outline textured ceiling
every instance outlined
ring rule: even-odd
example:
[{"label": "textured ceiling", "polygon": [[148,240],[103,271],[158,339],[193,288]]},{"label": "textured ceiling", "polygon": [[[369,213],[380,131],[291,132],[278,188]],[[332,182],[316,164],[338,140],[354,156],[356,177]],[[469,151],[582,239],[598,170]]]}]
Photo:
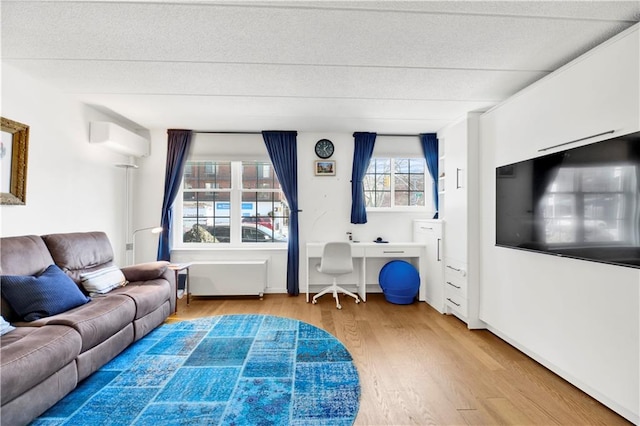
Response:
[{"label": "textured ceiling", "polygon": [[297,1],[237,2],[225,1],[59,1],[1,0],[2,62],[46,81],[86,103],[125,118],[145,128],[186,128],[198,130],[246,130],[287,129],[324,132],[375,131],[389,133],[410,133],[435,131],[469,111],[485,110],[640,20],[640,1],[570,2],[507,2]]}]

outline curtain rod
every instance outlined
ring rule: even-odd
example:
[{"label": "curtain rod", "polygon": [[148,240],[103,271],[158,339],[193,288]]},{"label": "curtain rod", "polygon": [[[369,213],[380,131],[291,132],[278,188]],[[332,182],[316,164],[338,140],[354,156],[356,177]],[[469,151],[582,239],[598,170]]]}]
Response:
[{"label": "curtain rod", "polygon": [[259,131],[192,131],[192,133],[209,134],[253,134],[260,135],[263,133]]},{"label": "curtain rod", "polygon": [[[253,134],[260,135],[263,133],[259,131],[194,131],[191,133],[210,134]],[[422,134],[390,134],[380,133],[376,136],[391,137],[418,137]]]}]

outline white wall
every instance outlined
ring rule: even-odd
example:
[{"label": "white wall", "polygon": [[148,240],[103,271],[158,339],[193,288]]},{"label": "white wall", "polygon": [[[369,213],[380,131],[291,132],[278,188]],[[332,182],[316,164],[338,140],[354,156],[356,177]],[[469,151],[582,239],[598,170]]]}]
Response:
[{"label": "white wall", "polygon": [[[537,149],[612,129],[621,134],[640,130],[640,35],[636,26],[532,86],[483,116],[480,125],[481,157],[481,250],[480,317],[492,331],[627,418],[637,423],[639,419],[640,355],[640,270],[495,247],[495,167],[541,155]],[[601,137],[570,146],[595,142]]]},{"label": "white wall", "polygon": [[[351,168],[353,157],[353,137],[351,133],[299,133],[297,137],[298,167],[298,203],[302,211],[299,215],[300,249],[300,289],[303,290],[303,280],[306,275],[304,260],[306,243],[315,241],[346,240],[348,230],[362,241],[372,241],[379,236],[391,241],[412,241],[412,219],[417,218],[432,218],[433,212],[409,213],[368,213],[368,224],[354,225],[350,223],[351,195]],[[156,225],[159,221],[164,184],[167,138],[166,130],[152,131],[152,156],[140,160],[140,169],[136,170],[137,180],[135,194],[133,228],[137,228]],[[239,257],[269,258],[269,279],[267,292],[286,292],[286,251],[253,249],[245,251],[219,249],[205,250],[177,250],[172,255],[172,261],[235,259]],[[317,158],[314,152],[314,144],[323,137],[333,141],[336,149],[332,159],[336,161],[336,176],[314,176],[314,162]],[[157,246],[156,236],[139,234],[136,243],[136,260],[155,260]],[[407,138],[406,143],[417,143],[417,139]]]},{"label": "white wall", "polygon": [[127,161],[125,157],[88,142],[89,121],[105,119],[105,115],[20,72],[9,65],[2,64],[2,117],[30,125],[26,202],[25,206],[0,206],[1,236],[89,231],[105,231],[113,244],[116,260],[120,264],[125,264],[124,195],[124,170],[113,165]]}]

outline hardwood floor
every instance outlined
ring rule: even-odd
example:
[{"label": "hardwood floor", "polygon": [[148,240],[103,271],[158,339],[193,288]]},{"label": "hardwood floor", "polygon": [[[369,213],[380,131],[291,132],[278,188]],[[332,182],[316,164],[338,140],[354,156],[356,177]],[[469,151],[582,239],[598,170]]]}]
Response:
[{"label": "hardwood floor", "polygon": [[457,318],[440,314],[425,303],[415,303],[411,305],[394,305],[386,302],[381,294],[370,294],[367,302],[358,305],[343,297],[342,310],[337,310],[330,296],[323,297],[316,306],[305,302],[305,296],[265,295],[264,300],[253,298],[192,298],[190,305],[186,306],[186,298],[179,300],[178,313],[171,316],[168,321],[184,320],[206,316],[241,313],[257,313],[295,318],[326,330],[336,336],[352,354],[360,375],[362,394],[356,425],[494,425],[498,424],[525,425],[629,425],[626,420],[489,332],[483,330],[471,331]]}]

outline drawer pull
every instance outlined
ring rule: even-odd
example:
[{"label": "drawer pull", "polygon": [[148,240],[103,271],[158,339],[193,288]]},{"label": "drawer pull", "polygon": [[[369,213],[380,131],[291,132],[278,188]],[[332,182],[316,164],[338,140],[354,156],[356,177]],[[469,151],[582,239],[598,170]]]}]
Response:
[{"label": "drawer pull", "polygon": [[401,254],[405,253],[404,250],[386,250],[382,252],[385,254]]},{"label": "drawer pull", "polygon": [[446,266],[446,267],[458,273],[462,276],[465,277],[466,275],[466,271],[462,269],[456,268],[449,265]]},{"label": "drawer pull", "polygon": [[420,228],[423,230],[433,230],[433,228],[431,227],[427,227],[421,226]]},{"label": "drawer pull", "polygon": [[446,281],[447,284],[457,289],[461,289],[461,286],[458,286],[448,281]]},{"label": "drawer pull", "polygon": [[447,298],[447,300],[456,306],[459,307],[462,305],[457,303],[456,302],[449,298]]}]

